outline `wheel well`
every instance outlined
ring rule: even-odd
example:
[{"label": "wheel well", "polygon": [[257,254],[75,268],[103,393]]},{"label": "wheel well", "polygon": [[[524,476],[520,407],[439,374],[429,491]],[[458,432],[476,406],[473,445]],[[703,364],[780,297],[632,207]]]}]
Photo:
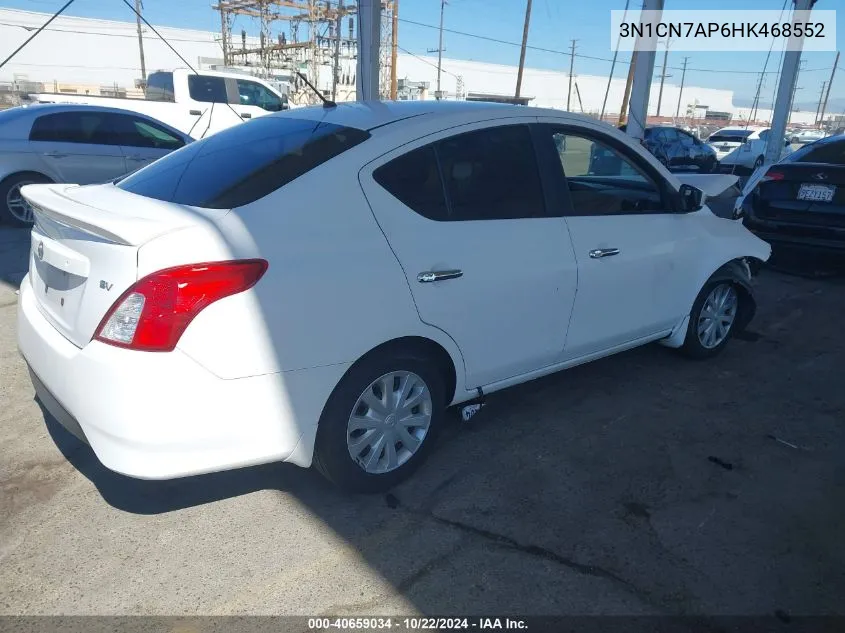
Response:
[{"label": "wheel well", "polygon": [[376,354],[382,354],[400,351],[414,351],[422,354],[434,361],[444,379],[444,387],[447,403],[451,403],[454,398],[456,386],[456,370],[450,355],[439,343],[427,338],[415,336],[410,336],[394,339],[381,344],[363,355],[357,362],[360,362],[369,357]]},{"label": "wheel well", "polygon": [[43,173],[31,170],[25,170],[23,171],[16,172],[9,174],[0,180],[0,184],[5,183],[10,180],[22,176],[26,176],[31,175],[46,179],[50,181],[50,183],[54,182],[52,178]]},{"label": "wheel well", "polygon": [[741,311],[737,325],[737,331],[743,330],[753,318],[756,312],[757,303],[750,282],[754,264],[759,261],[754,257],[734,259],[724,264],[712,274],[707,283],[715,281],[730,281],[735,287],[744,300],[740,302]]}]

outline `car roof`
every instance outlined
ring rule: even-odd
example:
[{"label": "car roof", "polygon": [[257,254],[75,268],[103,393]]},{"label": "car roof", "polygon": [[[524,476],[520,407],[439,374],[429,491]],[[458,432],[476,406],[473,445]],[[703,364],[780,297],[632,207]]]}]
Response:
[{"label": "car roof", "polygon": [[499,103],[466,101],[445,101],[419,100],[417,101],[391,101],[343,102],[334,107],[312,106],[283,111],[269,116],[298,118],[321,121],[327,123],[366,130],[370,130],[415,117],[442,118],[444,122],[451,117],[475,112],[486,119],[507,118],[519,116],[553,116],[557,118],[570,119],[574,122],[583,121],[597,122],[595,118],[562,111]]}]

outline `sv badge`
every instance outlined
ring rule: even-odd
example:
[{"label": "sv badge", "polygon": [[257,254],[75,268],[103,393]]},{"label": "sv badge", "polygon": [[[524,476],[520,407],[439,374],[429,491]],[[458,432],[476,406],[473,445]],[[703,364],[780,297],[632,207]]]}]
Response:
[{"label": "sv badge", "polygon": [[113,288],[113,283],[109,283],[104,280],[100,280],[99,285],[100,288],[109,291]]}]

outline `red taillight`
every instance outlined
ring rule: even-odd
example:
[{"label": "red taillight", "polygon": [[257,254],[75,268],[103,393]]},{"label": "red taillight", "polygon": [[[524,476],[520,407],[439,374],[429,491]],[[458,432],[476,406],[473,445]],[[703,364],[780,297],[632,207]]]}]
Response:
[{"label": "red taillight", "polygon": [[255,285],[269,267],[264,259],[253,259],[193,264],[166,269],[148,275],[135,283],[121,295],[105,316],[96,330],[95,339],[108,344],[142,351],[168,351],[173,350],[184,331],[197,314],[210,304],[225,297],[245,291]]},{"label": "red taillight", "polygon": [[784,180],[786,175],[782,172],[769,170],[764,175],[761,180],[761,182],[776,181]]}]

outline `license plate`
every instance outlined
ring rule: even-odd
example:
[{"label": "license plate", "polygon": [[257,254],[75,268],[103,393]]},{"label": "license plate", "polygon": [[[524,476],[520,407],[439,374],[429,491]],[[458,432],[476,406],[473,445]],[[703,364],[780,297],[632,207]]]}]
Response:
[{"label": "license plate", "polygon": [[822,202],[832,202],[836,187],[831,185],[817,184],[801,184],[797,198],[800,200]]}]

